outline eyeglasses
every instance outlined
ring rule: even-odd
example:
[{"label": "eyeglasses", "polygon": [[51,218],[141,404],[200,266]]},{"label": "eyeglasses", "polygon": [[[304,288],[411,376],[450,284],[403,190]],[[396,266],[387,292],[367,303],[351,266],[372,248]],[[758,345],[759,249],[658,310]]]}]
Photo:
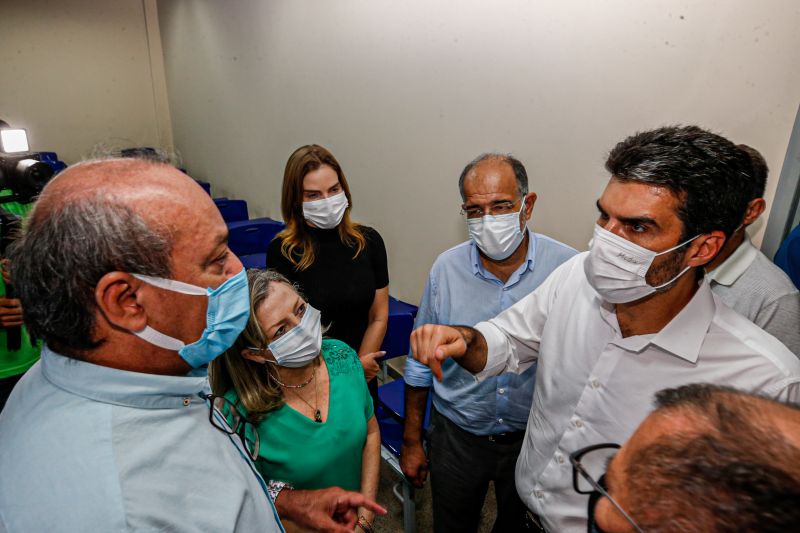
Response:
[{"label": "eyeglasses", "polygon": [[467,207],[463,204],[461,207],[460,213],[470,219],[481,218],[487,214],[491,216],[497,216],[515,213],[515,208],[518,202],[505,201],[494,204],[489,207],[487,212],[483,207],[477,206],[473,206]]},{"label": "eyeglasses", "polygon": [[251,460],[255,461],[258,457],[259,445],[259,435],[254,424],[245,416],[241,414],[234,403],[222,396],[211,394],[209,395],[202,395],[209,403],[210,408],[209,413],[209,420],[212,426],[228,435],[238,435]]},{"label": "eyeglasses", "polygon": [[609,462],[620,448],[620,444],[610,443],[605,443],[588,446],[570,454],[569,458],[573,468],[573,487],[576,492],[587,495],[596,492],[607,498],[638,533],[643,533],[643,531],[615,499],[610,496],[607,491],[598,480],[605,474]]}]

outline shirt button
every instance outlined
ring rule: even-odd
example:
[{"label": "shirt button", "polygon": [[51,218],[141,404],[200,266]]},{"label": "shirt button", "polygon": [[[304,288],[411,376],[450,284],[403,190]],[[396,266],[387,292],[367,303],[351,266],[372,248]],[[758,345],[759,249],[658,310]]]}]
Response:
[{"label": "shirt button", "polygon": [[503,424],[504,420],[501,418],[499,418],[498,421],[499,424]]},{"label": "shirt button", "polygon": [[537,490],[534,494],[536,498],[542,500],[544,495],[542,491]]},{"label": "shirt button", "polygon": [[191,401],[192,400],[188,397],[184,397],[186,398],[183,398],[183,405],[188,407],[190,405]]},{"label": "shirt button", "polygon": [[574,421],[574,425],[578,428],[582,428],[584,424],[583,424],[582,420],[578,419],[575,419]]},{"label": "shirt button", "polygon": [[504,388],[500,388],[498,391],[498,393],[502,395],[503,394],[505,393],[505,389]]},{"label": "shirt button", "polygon": [[600,386],[600,382],[596,379],[592,379],[591,381],[591,385],[594,389],[598,389]]},{"label": "shirt button", "polygon": [[559,453],[556,454],[556,459],[559,464],[564,464],[565,460],[563,455]]}]

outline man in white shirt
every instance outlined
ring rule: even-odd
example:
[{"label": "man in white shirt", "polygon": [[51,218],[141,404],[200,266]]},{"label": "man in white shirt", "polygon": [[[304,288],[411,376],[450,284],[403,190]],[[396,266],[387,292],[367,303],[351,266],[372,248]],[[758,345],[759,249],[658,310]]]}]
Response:
[{"label": "man in white shirt", "polygon": [[651,399],[656,390],[696,382],[726,384],[781,400],[800,400],[800,362],[784,345],[715,298],[703,278],[703,266],[713,259],[738,224],[750,192],[746,187],[748,159],[736,146],[719,136],[692,126],[663,128],[637,134],[619,143],[611,152],[605,166],[612,176],[597,203],[600,212],[590,250],[566,262],[531,294],[491,320],[472,327],[427,325],[412,332],[412,350],[415,358],[440,375],[442,361],[450,356],[479,379],[508,371],[521,372],[538,359],[536,386],[525,438],[516,469],[517,489],[523,501],[549,531],[585,531],[588,499],[574,492],[568,454],[596,442],[625,441],[651,410]]},{"label": "man in white shirt", "polygon": [[767,164],[758,151],[746,145],[737,145],[739,149],[748,154],[752,168],[750,173],[752,193],[739,226],[729,238],[719,253],[705,269],[712,291],[727,305],[749,319],[779,340],[800,358],[800,293],[786,273],[755,247],[751,243],[745,229],[758,219],[765,209],[764,193],[768,172]]}]

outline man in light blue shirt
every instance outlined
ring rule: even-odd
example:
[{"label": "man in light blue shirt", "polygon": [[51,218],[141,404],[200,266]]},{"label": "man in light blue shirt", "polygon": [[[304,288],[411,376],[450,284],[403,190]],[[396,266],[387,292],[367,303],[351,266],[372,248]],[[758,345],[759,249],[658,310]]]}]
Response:
[{"label": "man in light blue shirt", "polygon": [[[428,465],[422,446],[422,422],[427,395],[432,384],[434,410],[429,431],[434,523],[436,532],[476,531],[489,482],[494,481],[498,508],[494,531],[520,531],[523,527],[525,509],[515,489],[514,470],[530,411],[536,370],[535,365],[520,375],[507,373],[477,384],[472,374],[452,361],[446,361],[442,369],[442,381],[434,380],[429,368],[408,357],[405,370],[406,392],[406,421],[401,461],[404,472],[419,488],[425,481]],[[526,228],[537,194],[528,191],[527,175],[523,164],[511,156],[486,153],[470,163],[463,171],[459,183],[470,240],[442,253],[431,269],[414,328],[430,323],[473,325],[496,315],[534,290],[557,267],[575,254],[575,250],[546,236],[536,234]]]},{"label": "man in light blue shirt", "polygon": [[246,424],[233,429],[211,407],[204,365],[230,346],[242,330],[249,315],[246,277],[242,288],[243,265],[227,248],[227,228],[209,196],[188,177],[166,164],[136,160],[109,160],[80,163],[63,172],[44,189],[12,254],[12,280],[22,302],[28,331],[46,343],[40,360],[16,385],[0,417],[0,532],[195,531],[283,532],[278,514],[310,528],[352,533],[359,505],[383,511],[361,495],[334,488],[317,491],[281,490],[274,500],[252,463],[253,443],[244,444]]}]

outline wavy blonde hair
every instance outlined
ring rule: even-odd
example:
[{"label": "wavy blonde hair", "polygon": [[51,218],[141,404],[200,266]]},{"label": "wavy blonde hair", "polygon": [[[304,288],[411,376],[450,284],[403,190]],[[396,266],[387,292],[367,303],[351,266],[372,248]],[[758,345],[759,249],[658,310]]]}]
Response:
[{"label": "wavy blonde hair", "polygon": [[352,207],[352,199],[348,184],[340,165],[331,152],[319,145],[313,144],[300,147],[292,153],[286,164],[282,188],[281,209],[286,228],[276,236],[282,239],[281,252],[300,272],[306,269],[315,261],[314,244],[308,231],[303,212],[303,180],[308,173],[316,170],[323,166],[328,166],[336,172],[342,188],[348,201],[348,206],[341,222],[338,227],[339,236],[343,244],[355,247],[354,260],[366,248],[366,241],[360,226],[349,218]]},{"label": "wavy blonde hair", "polygon": [[267,364],[262,364],[246,359],[241,352],[250,347],[265,349],[267,338],[256,317],[256,311],[271,293],[271,284],[284,282],[300,294],[298,288],[282,275],[274,270],[249,269],[247,273],[250,299],[250,317],[246,326],[233,345],[222,355],[209,364],[209,378],[213,394],[223,395],[232,388],[236,391],[239,403],[244,406],[250,418],[255,422],[262,420],[268,413],[281,407],[284,402],[283,392],[270,373]]}]

